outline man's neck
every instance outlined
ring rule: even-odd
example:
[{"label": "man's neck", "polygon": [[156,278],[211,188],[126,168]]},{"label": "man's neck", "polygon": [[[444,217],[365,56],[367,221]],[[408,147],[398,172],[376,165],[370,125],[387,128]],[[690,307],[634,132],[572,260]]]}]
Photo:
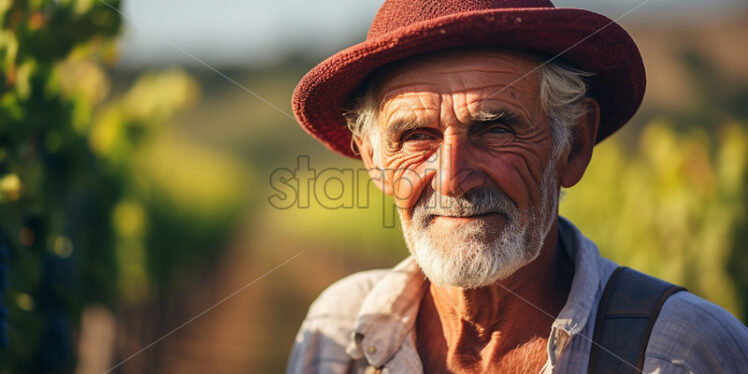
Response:
[{"label": "man's neck", "polygon": [[558,246],[557,229],[554,225],[537,259],[504,280],[498,280],[492,285],[476,289],[467,289],[431,285],[423,300],[418,323],[419,344],[428,342],[418,349],[423,354],[427,351],[441,351],[440,356],[446,359],[449,368],[468,369],[471,365],[477,370],[484,370],[492,363],[498,362],[518,349],[526,349],[543,352],[553,321],[564,305],[570,288],[573,271],[573,266],[567,255]]}]

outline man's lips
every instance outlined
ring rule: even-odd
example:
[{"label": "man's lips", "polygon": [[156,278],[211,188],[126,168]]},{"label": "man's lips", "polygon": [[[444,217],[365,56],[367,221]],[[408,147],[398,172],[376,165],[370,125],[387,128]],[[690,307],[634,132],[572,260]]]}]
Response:
[{"label": "man's lips", "polygon": [[498,215],[504,218],[504,220],[508,220],[508,215],[502,212],[490,212],[486,213],[471,215],[458,215],[436,214],[432,214],[427,216],[428,223],[437,218],[444,218],[454,220],[463,220],[467,221],[475,219],[479,219],[484,218],[495,215]]}]

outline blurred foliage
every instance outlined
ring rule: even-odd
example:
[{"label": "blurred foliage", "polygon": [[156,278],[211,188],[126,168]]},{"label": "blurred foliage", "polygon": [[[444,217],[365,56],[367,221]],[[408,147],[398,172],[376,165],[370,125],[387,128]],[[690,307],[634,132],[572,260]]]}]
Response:
[{"label": "blurred foliage", "polygon": [[689,108],[647,121],[645,125],[633,138],[639,140],[633,144],[624,143],[621,136],[609,139],[597,146],[590,166],[580,184],[570,189],[560,205],[560,211],[578,225],[582,231],[598,244],[602,254],[618,262],[682,285],[697,294],[720,305],[745,322],[748,312],[748,220],[748,113],[746,109],[748,90],[745,80],[727,74],[703,53],[691,47],[684,47],[679,54],[681,64],[686,69],[697,103]]},{"label": "blurred foliage", "polygon": [[581,182],[567,192],[560,205],[561,213],[571,220],[598,245],[602,254],[618,262],[682,285],[724,307],[740,318],[745,312],[736,282],[728,271],[732,256],[737,255],[745,262],[748,254],[743,243],[734,240],[735,233],[746,229],[746,207],[748,191],[748,129],[736,123],[725,123],[711,133],[696,128],[676,133],[671,122],[656,120],[649,124],[640,136],[639,146],[632,150],[624,149],[614,138],[596,146],[592,162]]},{"label": "blurred foliage", "polygon": [[114,308],[148,299],[178,281],[180,276],[213,260],[244,209],[247,192],[239,188],[249,180],[246,169],[227,156],[175,136],[164,125],[176,111],[194,104],[200,91],[191,77],[178,69],[143,75],[123,94],[109,99],[110,81],[104,66],[117,60],[116,36],[120,31],[119,1],[53,0],[0,1],[0,256],[9,269],[0,266],[0,280],[8,282],[0,318],[7,314],[9,344],[0,349],[0,373],[71,372],[75,365],[75,333],[83,306],[95,303]]},{"label": "blurred foliage", "polygon": [[[399,229],[400,221],[393,200],[376,187],[360,161],[347,160],[337,163],[333,168],[322,162],[315,164],[315,159],[311,159],[309,166],[311,180],[294,180],[290,183],[298,192],[293,198],[276,203],[274,198],[267,201],[274,208],[266,213],[270,224],[279,232],[293,226],[295,235],[302,237],[316,238],[325,242],[329,251],[336,252],[349,252],[355,248],[355,256],[361,259],[374,260],[383,258],[396,259],[408,254]],[[308,183],[308,189],[300,189],[299,186]],[[283,190],[273,190],[274,196]]]}]

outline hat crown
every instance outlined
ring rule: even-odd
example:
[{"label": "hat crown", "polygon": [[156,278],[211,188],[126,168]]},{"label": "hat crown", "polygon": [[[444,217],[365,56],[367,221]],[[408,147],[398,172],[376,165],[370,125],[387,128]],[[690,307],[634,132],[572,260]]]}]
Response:
[{"label": "hat crown", "polygon": [[551,7],[555,6],[548,0],[448,0],[444,1],[434,0],[387,0],[379,10],[373,21],[367,36],[367,40],[373,39],[406,26],[420,22],[459,13],[494,9]]}]

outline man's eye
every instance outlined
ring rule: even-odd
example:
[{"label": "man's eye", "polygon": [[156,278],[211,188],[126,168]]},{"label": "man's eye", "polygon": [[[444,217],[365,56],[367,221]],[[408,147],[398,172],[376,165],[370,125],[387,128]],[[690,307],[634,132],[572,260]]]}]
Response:
[{"label": "man's eye", "polygon": [[486,133],[491,134],[504,134],[512,132],[507,128],[502,126],[490,126],[486,131]]},{"label": "man's eye", "polygon": [[434,139],[434,135],[427,132],[421,131],[412,131],[414,132],[409,132],[405,134],[401,137],[402,142],[412,141],[416,141],[429,140]]}]

